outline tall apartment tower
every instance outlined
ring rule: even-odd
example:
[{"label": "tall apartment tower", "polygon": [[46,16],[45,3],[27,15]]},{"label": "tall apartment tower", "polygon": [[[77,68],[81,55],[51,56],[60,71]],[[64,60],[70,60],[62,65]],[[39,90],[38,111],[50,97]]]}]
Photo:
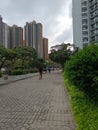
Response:
[{"label": "tall apartment tower", "polygon": [[47,61],[49,60],[48,47],[48,39],[47,38],[43,38],[43,58],[46,62]]},{"label": "tall apartment tower", "polygon": [[38,57],[43,58],[43,36],[42,38],[43,34],[41,33],[43,33],[42,29],[42,25],[43,24],[39,23],[37,25],[37,33],[36,40],[37,42],[36,43],[38,55]]},{"label": "tall apartment tower", "polygon": [[25,44],[24,42],[25,46],[30,46],[36,49],[36,27],[37,29],[36,21],[35,21],[28,23],[27,21],[26,24],[24,27],[24,32]]},{"label": "tall apartment tower", "polygon": [[8,26],[5,22],[4,24],[2,17],[0,15],[0,45],[5,47],[6,49],[8,46]]},{"label": "tall apartment tower", "polygon": [[29,36],[30,34],[29,29],[30,27],[28,22],[26,22],[26,25],[24,27],[24,36],[25,40],[24,41],[25,43],[24,44],[25,46],[29,46]]},{"label": "tall apartment tower", "polygon": [[12,44],[11,46],[11,28],[12,27],[8,26],[8,48],[11,48]]},{"label": "tall apartment tower", "polygon": [[36,48],[36,34],[37,30],[36,25],[36,21],[33,21],[32,25],[33,29],[33,39],[32,40],[33,44],[33,48],[37,49]]},{"label": "tall apartment tower", "polygon": [[73,6],[72,10],[73,18],[73,43],[74,43],[76,47],[82,48],[94,42],[98,42],[98,0],[73,0],[73,4],[72,2]]},{"label": "tall apartment tower", "polygon": [[36,49],[38,54],[39,59],[40,58],[43,58],[43,53],[42,48],[43,50],[42,39],[43,39],[42,36],[43,35],[42,32],[43,32],[42,25],[41,23],[36,23],[36,21],[35,21],[28,23],[27,21],[26,24],[24,27],[24,34],[25,42],[25,46],[30,46]]},{"label": "tall apartment tower", "polygon": [[9,28],[9,34],[10,32],[9,37],[9,38],[10,46],[9,44],[10,48],[11,48],[23,46],[23,28],[21,27],[16,26],[18,25],[13,25],[13,26]]},{"label": "tall apartment tower", "polygon": [[2,42],[3,40],[3,46],[6,48],[8,48],[8,25],[5,23],[3,23],[3,31],[2,35],[3,37]]},{"label": "tall apartment tower", "polygon": [[0,18],[0,45],[3,45],[3,23],[1,15]]}]

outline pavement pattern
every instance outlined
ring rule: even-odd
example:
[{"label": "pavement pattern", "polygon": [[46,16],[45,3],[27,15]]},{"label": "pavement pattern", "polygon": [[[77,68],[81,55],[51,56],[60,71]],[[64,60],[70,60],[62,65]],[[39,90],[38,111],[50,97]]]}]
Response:
[{"label": "pavement pattern", "polygon": [[55,71],[53,72],[44,74],[42,80],[41,79],[40,81],[38,76],[31,77],[27,79],[21,80],[15,82],[0,86],[0,130],[76,130],[76,124],[73,117],[69,101],[69,97],[66,89],[64,86],[64,82],[60,71]]}]

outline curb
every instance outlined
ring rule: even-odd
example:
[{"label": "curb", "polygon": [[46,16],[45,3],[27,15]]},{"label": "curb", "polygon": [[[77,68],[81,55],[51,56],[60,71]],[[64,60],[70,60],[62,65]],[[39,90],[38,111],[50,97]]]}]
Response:
[{"label": "curb", "polygon": [[4,80],[4,77],[0,78],[0,86],[3,85],[13,82],[20,80],[21,80],[32,77],[33,76],[38,76],[39,73],[34,73],[32,74],[21,75],[15,76],[8,76],[8,79]]}]

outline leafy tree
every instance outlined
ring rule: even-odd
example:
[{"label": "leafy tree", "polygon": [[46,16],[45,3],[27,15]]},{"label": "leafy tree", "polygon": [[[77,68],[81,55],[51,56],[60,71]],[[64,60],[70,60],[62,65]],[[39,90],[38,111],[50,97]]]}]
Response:
[{"label": "leafy tree", "polygon": [[0,70],[2,68],[7,60],[11,60],[12,62],[12,58],[13,60],[16,56],[17,55],[13,50],[2,47],[0,47]]},{"label": "leafy tree", "polygon": [[5,69],[6,67],[6,72],[8,73],[13,69],[14,65],[16,62],[17,57],[17,53],[10,49],[11,50],[8,58],[4,64]]},{"label": "leafy tree", "polygon": [[67,44],[63,43],[62,44],[54,46],[52,46],[50,52],[51,50],[51,52],[49,56],[51,60],[57,63],[59,63],[63,68],[64,66],[64,62],[65,64],[67,60],[69,60],[72,53],[73,52],[69,49],[72,47],[70,43]]},{"label": "leafy tree", "polygon": [[38,69],[40,67],[44,68],[46,65],[44,60],[40,58],[39,58],[35,61],[35,65]]},{"label": "leafy tree", "polygon": [[[26,62],[30,68],[31,65],[32,67],[32,62],[34,62],[37,58],[37,53],[35,49],[31,47],[16,47],[18,48],[14,48],[14,49],[18,56],[18,59],[21,59],[21,66],[24,67],[25,65]],[[26,66],[27,66],[27,65],[26,64]]]}]

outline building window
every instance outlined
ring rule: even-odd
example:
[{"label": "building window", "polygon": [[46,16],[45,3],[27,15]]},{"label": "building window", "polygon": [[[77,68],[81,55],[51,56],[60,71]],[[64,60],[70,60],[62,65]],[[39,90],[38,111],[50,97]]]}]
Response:
[{"label": "building window", "polygon": [[82,4],[82,6],[87,6],[87,1],[83,1]]},{"label": "building window", "polygon": [[82,12],[87,12],[87,7],[82,7]]},{"label": "building window", "polygon": [[83,37],[83,42],[85,42],[83,43],[88,42],[88,37]]}]

